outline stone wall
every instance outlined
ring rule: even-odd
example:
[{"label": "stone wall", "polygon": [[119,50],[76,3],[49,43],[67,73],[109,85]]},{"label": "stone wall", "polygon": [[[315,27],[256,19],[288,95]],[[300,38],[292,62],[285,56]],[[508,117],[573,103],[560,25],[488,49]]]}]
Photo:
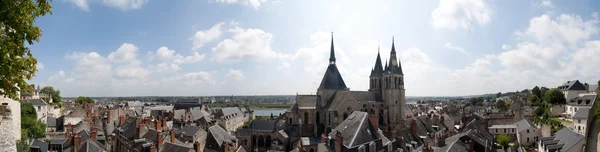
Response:
[{"label": "stone wall", "polygon": [[12,127],[12,129],[14,132],[13,136],[15,137],[15,140],[20,140],[21,138],[21,114],[20,116],[21,111],[20,102],[12,99],[1,97],[0,98],[0,104],[7,103],[8,105],[9,110],[10,108],[11,114],[12,124],[8,127]]},{"label": "stone wall", "polygon": [[16,151],[16,140],[20,140],[21,132],[20,125],[21,127],[20,114],[20,103],[14,100],[6,98],[0,98],[0,103],[6,104],[8,105],[2,108],[6,109],[4,113],[0,115],[0,130],[0,152],[12,152]]}]

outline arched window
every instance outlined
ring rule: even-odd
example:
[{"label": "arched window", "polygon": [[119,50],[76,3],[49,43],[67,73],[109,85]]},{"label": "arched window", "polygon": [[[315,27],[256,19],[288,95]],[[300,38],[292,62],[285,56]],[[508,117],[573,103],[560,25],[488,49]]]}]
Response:
[{"label": "arched window", "polygon": [[312,148],[308,151],[310,152],[314,152],[314,149]]},{"label": "arched window", "polygon": [[380,79],[376,79],[378,80],[378,88],[381,89],[382,83],[381,85],[381,80]]},{"label": "arched window", "polygon": [[287,123],[292,124],[293,120],[294,119],[290,117],[289,120],[289,122]]},{"label": "arched window", "polygon": [[308,124],[308,114],[306,111],[304,114],[304,124]]},{"label": "arched window", "polygon": [[393,88],[396,88],[398,84],[398,82],[396,78],[394,76],[394,84]]}]

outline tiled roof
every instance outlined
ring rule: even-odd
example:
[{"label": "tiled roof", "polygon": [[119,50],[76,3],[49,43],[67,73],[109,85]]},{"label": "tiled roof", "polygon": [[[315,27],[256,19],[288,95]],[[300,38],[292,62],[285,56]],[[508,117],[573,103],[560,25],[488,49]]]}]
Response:
[{"label": "tiled roof", "polygon": [[347,89],[347,88],[342,77],[335,64],[329,64],[328,68],[326,70],[320,85],[318,89],[320,90],[323,89]]},{"label": "tiled roof", "polygon": [[253,131],[269,132],[273,132],[275,129],[275,125],[273,121],[263,120],[254,120],[251,122],[250,129]]},{"label": "tiled roof", "polygon": [[231,135],[225,130],[218,125],[214,125],[208,129],[209,134],[210,135],[206,138],[211,137],[219,144],[219,148],[223,142],[225,142],[231,144],[235,143],[235,142],[237,139],[233,136]]},{"label": "tiled roof", "polygon": [[43,105],[41,106],[47,105],[47,103],[40,99],[27,99],[26,101],[27,103],[31,103],[33,105]]},{"label": "tiled roof", "polygon": [[352,148],[372,141],[381,139],[378,133],[377,129],[373,128],[368,119],[367,112],[355,111],[350,115],[333,130],[329,135],[329,136],[334,138],[338,136],[340,132],[343,139],[343,145],[349,148]]}]

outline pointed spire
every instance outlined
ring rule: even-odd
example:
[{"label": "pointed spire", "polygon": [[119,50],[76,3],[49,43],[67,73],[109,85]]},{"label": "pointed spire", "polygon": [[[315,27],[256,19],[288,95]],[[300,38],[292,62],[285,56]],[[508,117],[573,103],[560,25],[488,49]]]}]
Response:
[{"label": "pointed spire", "polygon": [[392,48],[391,52],[392,54],[396,54],[394,40],[394,36],[392,39]]},{"label": "pointed spire", "polygon": [[330,55],[330,59],[329,57],[330,64],[335,64],[336,59],[335,57],[334,48],[333,33],[332,31],[331,36],[331,46]]}]

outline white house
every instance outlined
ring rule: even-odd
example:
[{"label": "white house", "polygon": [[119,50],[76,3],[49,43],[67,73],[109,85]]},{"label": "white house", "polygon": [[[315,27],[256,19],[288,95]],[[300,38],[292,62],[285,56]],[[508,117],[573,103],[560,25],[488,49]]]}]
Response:
[{"label": "white house", "polygon": [[488,126],[488,131],[495,137],[501,134],[506,134],[510,136],[512,140],[516,138],[517,129],[516,125],[511,124],[509,125],[493,125],[489,127]]},{"label": "white house", "polygon": [[34,108],[36,111],[37,116],[37,120],[45,124],[47,124],[48,108],[48,104],[44,101],[40,99],[27,99],[26,102],[32,104]]},{"label": "white house", "polygon": [[242,127],[245,122],[249,120],[249,116],[245,115],[239,108],[235,107],[226,107],[228,108],[217,109],[214,115],[217,119],[217,123],[223,125],[227,131],[231,132],[235,132],[238,128]]},{"label": "white house", "polygon": [[567,101],[569,101],[574,98],[578,96],[578,94],[583,93],[587,93],[588,91],[588,90],[585,85],[581,83],[577,80],[572,80],[574,81],[568,81],[562,85],[557,87],[563,92]]},{"label": "white house", "polygon": [[583,135],[585,135],[586,128],[586,124],[590,108],[580,108],[575,114],[572,118],[573,122],[573,126],[572,130]]},{"label": "white house", "polygon": [[534,145],[541,136],[541,130],[535,126],[532,122],[526,119],[524,119],[514,124],[517,128],[517,139],[520,144],[524,146],[530,146]]},{"label": "white house", "polygon": [[540,139],[537,143],[538,151],[541,152],[557,152],[555,151],[564,152],[579,152],[583,150],[583,145],[585,144],[585,140],[583,135],[577,133],[566,127],[556,132],[553,136],[547,137],[541,137]]},{"label": "white house", "polygon": [[583,93],[579,94],[574,98],[570,100],[568,100],[566,107],[566,113],[568,118],[569,118],[575,115],[575,114],[579,109],[586,108],[591,108],[594,103],[596,100],[597,95],[594,93]]}]

